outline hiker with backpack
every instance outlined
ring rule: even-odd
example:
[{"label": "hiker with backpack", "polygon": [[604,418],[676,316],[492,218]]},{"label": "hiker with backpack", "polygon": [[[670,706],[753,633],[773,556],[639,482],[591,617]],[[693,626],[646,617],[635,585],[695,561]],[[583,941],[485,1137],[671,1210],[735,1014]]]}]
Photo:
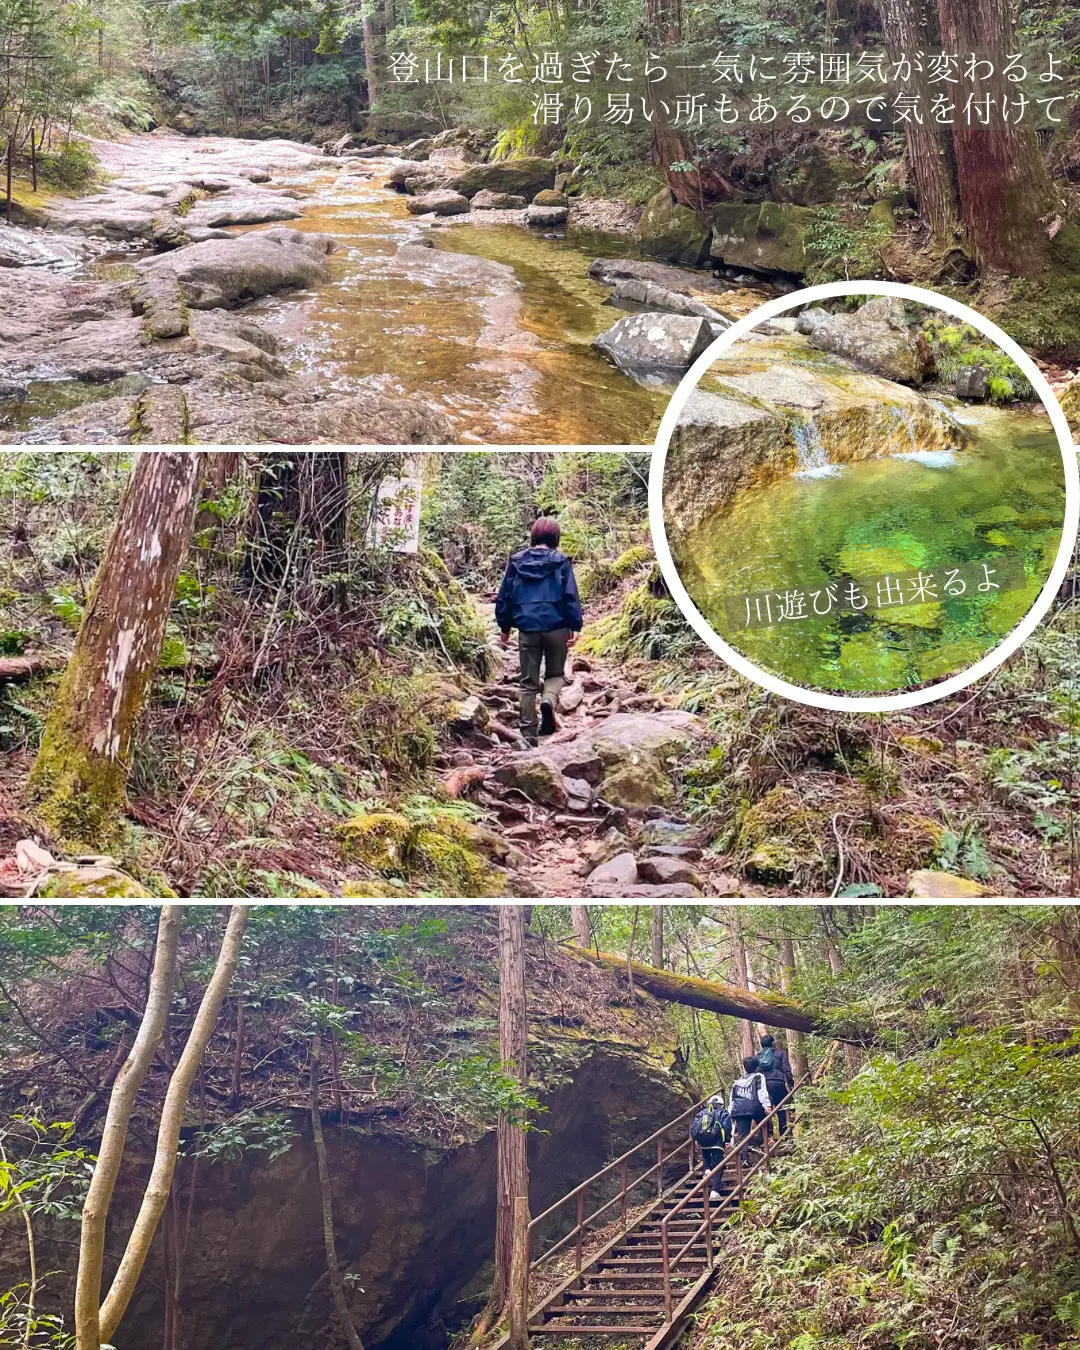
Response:
[{"label": "hiker with backpack", "polygon": [[[772,1106],[778,1106],[794,1087],[794,1079],[787,1051],[776,1046],[775,1039],[770,1033],[761,1037],[761,1048],[757,1057],[760,1070],[764,1074],[767,1092]],[[788,1107],[777,1110],[778,1137],[786,1135],[788,1127]]]},{"label": "hiker with backpack", "polygon": [[[732,1138],[733,1129],[731,1116],[725,1107],[722,1094],[713,1094],[698,1111],[691,1122],[690,1137],[700,1148],[703,1164],[707,1173],[713,1173],[722,1163],[725,1151]],[[710,1200],[716,1202],[724,1198],[718,1188],[721,1178],[716,1177],[710,1191]]]},{"label": "hiker with backpack", "polygon": [[[529,547],[511,555],[496,599],[495,614],[502,645],[509,645],[512,629],[518,629],[520,676],[520,730],[528,746],[538,746],[538,737],[552,735],[557,729],[555,710],[564,682],[568,649],[573,645],[584,621],[571,559],[557,549],[561,536],[559,523],[551,517],[539,517],[532,526]],[[537,722],[537,697],[540,701],[540,716]]]},{"label": "hiker with backpack", "polygon": [[737,1139],[744,1141],[740,1156],[743,1167],[747,1167],[749,1162],[749,1146],[745,1141],[755,1125],[764,1120],[771,1107],[765,1076],[760,1070],[759,1059],[753,1055],[743,1059],[744,1075],[732,1082],[728,1110],[734,1123]]}]

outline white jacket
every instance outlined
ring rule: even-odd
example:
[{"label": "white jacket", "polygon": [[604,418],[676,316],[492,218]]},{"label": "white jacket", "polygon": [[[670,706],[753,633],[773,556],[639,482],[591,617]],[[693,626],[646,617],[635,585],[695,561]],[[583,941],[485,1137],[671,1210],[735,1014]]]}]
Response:
[{"label": "white jacket", "polygon": [[766,1113],[772,1109],[763,1073],[757,1071],[750,1074],[745,1074],[733,1082],[731,1089],[728,1108],[730,1115],[747,1114],[742,1110],[736,1113],[736,1089],[743,1089],[738,1095],[740,1099],[740,1107],[744,1104],[748,1095],[752,1101],[756,1085],[757,1101]]}]

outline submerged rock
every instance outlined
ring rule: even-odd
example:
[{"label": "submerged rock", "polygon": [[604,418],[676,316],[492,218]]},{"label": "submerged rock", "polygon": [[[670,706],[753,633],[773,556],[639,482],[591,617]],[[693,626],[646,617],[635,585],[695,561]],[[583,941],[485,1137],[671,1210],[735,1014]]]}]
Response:
[{"label": "submerged rock", "polygon": [[696,273],[658,261],[630,258],[597,258],[589,267],[588,276],[604,284],[614,285],[622,280],[631,279],[649,282],[667,290],[691,296],[703,294],[710,296],[728,294],[733,289],[730,285],[708,273]]},{"label": "submerged rock", "polygon": [[628,307],[638,305],[651,310],[699,317],[707,320],[716,334],[731,325],[731,320],[703,301],[676,291],[669,290],[648,281],[635,279],[617,281],[609,301],[617,307]]},{"label": "submerged rock", "polygon": [[608,355],[622,369],[630,371],[683,370],[689,367],[714,339],[708,320],[696,316],[656,313],[629,316],[621,320],[594,340],[594,344]]}]

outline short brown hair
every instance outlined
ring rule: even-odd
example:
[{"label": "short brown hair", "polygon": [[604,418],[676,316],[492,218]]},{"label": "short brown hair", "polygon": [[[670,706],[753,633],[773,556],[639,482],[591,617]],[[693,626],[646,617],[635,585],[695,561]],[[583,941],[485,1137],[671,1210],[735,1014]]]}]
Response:
[{"label": "short brown hair", "polygon": [[531,530],[530,541],[532,545],[546,545],[553,548],[560,544],[561,530],[558,521],[551,517],[542,516],[535,521]]}]

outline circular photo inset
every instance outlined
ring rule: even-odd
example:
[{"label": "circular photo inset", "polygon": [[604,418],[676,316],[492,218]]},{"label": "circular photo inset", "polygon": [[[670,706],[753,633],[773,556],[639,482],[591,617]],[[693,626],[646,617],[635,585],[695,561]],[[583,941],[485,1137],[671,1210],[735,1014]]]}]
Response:
[{"label": "circular photo inset", "polygon": [[885,283],[840,283],[799,292],[764,306],[732,327],[700,358],[680,385],[661,424],[650,484],[650,518],[658,555],[671,591],[700,635],[737,668],[774,691],[822,706],[867,710],[907,707],[946,695],[988,671],[1018,646],[1047,610],[1068,564],[1076,531],[1078,490],[1075,452],[1062,414],[1035,364],[995,326],[960,303],[915,288]]}]

